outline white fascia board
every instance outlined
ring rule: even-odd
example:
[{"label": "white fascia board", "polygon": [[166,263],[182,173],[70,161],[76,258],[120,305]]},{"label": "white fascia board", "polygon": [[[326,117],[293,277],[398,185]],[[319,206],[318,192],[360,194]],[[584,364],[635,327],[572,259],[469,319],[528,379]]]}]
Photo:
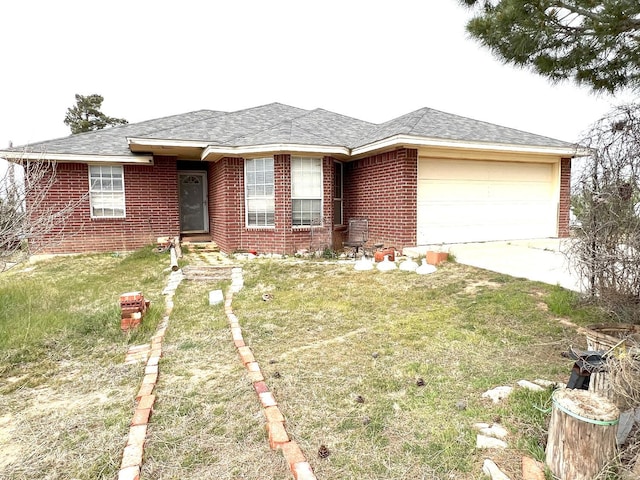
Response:
[{"label": "white fascia board", "polygon": [[138,164],[153,165],[153,155],[137,155],[133,156],[121,155],[96,155],[74,154],[59,154],[43,152],[28,152],[6,151],[0,151],[0,158],[17,161],[21,160],[48,161],[54,161],[60,163],[99,163],[122,164]]},{"label": "white fascia board", "polygon": [[487,150],[507,152],[543,154],[575,157],[587,155],[588,151],[584,148],[566,147],[556,147],[534,146],[506,144],[475,142],[427,138],[423,137],[416,137],[404,135],[397,135],[392,137],[359,147],[352,149],[351,156],[359,156],[374,151],[401,145],[419,146],[442,147],[467,149],[478,150]]},{"label": "white fascia board", "polygon": [[209,142],[186,140],[164,139],[141,138],[133,137],[127,137],[128,145],[134,145],[150,147],[171,147],[204,148],[208,146]]},{"label": "white fascia board", "polygon": [[346,156],[350,156],[350,151],[347,147],[333,146],[305,145],[304,144],[268,144],[264,145],[255,145],[232,147],[234,146],[225,146],[209,145],[203,152],[201,156],[201,160],[205,160],[210,156],[218,158],[225,156],[249,156],[269,153],[286,152],[321,154]]}]

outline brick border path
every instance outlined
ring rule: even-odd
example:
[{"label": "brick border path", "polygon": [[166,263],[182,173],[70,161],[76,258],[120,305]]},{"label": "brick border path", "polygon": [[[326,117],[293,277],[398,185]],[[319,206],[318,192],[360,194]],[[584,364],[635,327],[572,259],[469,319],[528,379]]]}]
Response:
[{"label": "brick border path", "polygon": [[[164,290],[166,308],[164,316],[152,338],[151,345],[130,346],[125,362],[146,361],[144,376],[140,389],[136,397],[136,406],[131,423],[127,442],[123,454],[118,480],[140,480],[145,440],[155,398],[154,390],[158,379],[160,357],[162,356],[162,342],[169,323],[169,317],[173,308],[173,298],[175,290],[184,277],[180,271],[170,274],[168,285]],[[225,297],[224,310],[228,320],[234,344],[264,411],[270,448],[275,451],[281,450],[293,475],[296,480],[317,480],[308,461],[296,441],[291,439],[286,430],[284,417],[278,406],[277,402],[267,385],[250,347],[245,344],[239,322],[232,308],[233,295],[241,290],[243,286],[242,268],[232,268],[232,282]]]},{"label": "brick border path", "polygon": [[139,480],[148,425],[155,400],[154,390],[158,379],[159,369],[159,361],[162,354],[162,343],[169,321],[169,317],[173,308],[173,298],[176,289],[184,277],[181,272],[177,271],[170,274],[168,284],[162,292],[165,296],[165,313],[151,340],[151,345],[135,346],[129,349],[125,362],[132,363],[138,359],[147,361],[141,386],[135,400],[137,404],[131,422],[127,443],[124,449],[121,465],[118,476],[118,480]]},{"label": "brick border path", "polygon": [[317,480],[310,465],[296,441],[290,438],[285,427],[285,419],[279,408],[276,400],[267,385],[258,363],[257,363],[250,347],[245,344],[238,319],[233,312],[232,303],[234,293],[239,292],[243,285],[241,268],[233,268],[232,273],[232,284],[226,295],[224,308],[230,327],[233,341],[241,360],[247,371],[248,376],[252,383],[263,409],[266,420],[266,426],[270,448],[274,450],[281,450],[295,479],[300,480]]}]

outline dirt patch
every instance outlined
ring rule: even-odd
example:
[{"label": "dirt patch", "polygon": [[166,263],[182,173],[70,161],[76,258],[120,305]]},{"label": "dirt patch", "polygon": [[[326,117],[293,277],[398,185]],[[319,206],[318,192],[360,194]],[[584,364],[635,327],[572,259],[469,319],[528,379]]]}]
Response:
[{"label": "dirt patch", "polygon": [[472,295],[478,293],[478,291],[485,288],[496,289],[501,287],[501,284],[487,280],[482,280],[480,281],[476,281],[466,286],[463,291],[467,294]]}]

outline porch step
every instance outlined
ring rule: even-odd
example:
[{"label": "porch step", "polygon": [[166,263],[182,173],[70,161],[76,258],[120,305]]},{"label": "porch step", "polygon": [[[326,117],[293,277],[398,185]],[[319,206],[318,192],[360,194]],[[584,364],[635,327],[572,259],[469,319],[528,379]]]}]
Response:
[{"label": "porch step", "polygon": [[202,252],[218,252],[221,250],[216,243],[212,241],[198,241],[184,240],[181,242],[182,246],[187,247],[193,251]]}]

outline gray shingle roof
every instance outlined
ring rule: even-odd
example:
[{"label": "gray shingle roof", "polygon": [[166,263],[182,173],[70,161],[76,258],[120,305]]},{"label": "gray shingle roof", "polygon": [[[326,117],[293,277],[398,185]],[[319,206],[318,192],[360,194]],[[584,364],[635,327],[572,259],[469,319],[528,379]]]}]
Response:
[{"label": "gray shingle roof", "polygon": [[423,108],[376,126],[360,139],[360,146],[400,134],[437,139],[506,144],[551,147],[569,147],[573,144],[547,137],[468,118],[428,108]]},{"label": "gray shingle roof", "polygon": [[[27,147],[32,151],[59,154],[95,155],[134,155],[128,148],[127,138],[197,141],[215,145],[236,147],[271,144],[296,144],[353,148],[360,147],[399,135],[423,138],[517,145],[522,146],[571,148],[573,144],[546,137],[427,108],[423,108],[381,124],[374,124],[321,109],[306,110],[278,103],[265,105],[233,112],[203,110],[105,129],[32,144]],[[22,151],[24,147],[14,147],[12,151]]]}]

